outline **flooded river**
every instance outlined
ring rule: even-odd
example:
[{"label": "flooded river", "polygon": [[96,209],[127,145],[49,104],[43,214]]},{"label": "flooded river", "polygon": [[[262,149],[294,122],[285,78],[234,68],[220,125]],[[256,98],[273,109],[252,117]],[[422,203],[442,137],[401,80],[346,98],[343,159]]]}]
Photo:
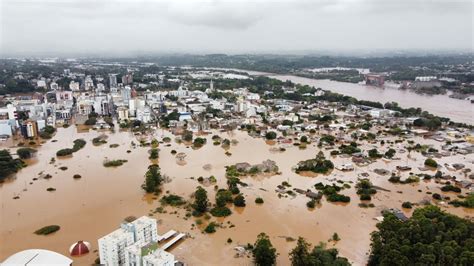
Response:
[{"label": "flooded river", "polygon": [[[328,241],[336,231],[341,239],[334,246],[355,265],[363,265],[367,261],[370,242],[370,233],[376,229],[374,217],[379,216],[381,208],[390,207],[400,208],[403,201],[419,202],[432,196],[425,194],[428,190],[439,193],[439,185],[433,181],[410,185],[395,185],[388,182],[388,177],[376,175],[373,171],[376,167],[392,170],[399,164],[412,166],[416,174],[424,159],[419,153],[397,154],[402,160],[386,163],[381,160],[351,172],[334,171],[327,176],[306,177],[294,173],[291,168],[301,160],[312,158],[321,150],[313,143],[303,150],[293,146],[286,146],[286,152],[275,152],[271,149],[282,144],[269,145],[262,139],[249,137],[246,132],[219,133],[222,137],[237,140],[239,144],[230,146],[231,156],[225,156],[225,150],[212,144],[210,134],[206,146],[196,150],[173,141],[169,147],[161,143],[159,163],[162,174],[168,175],[171,181],[163,185],[163,190],[180,195],[188,200],[198,184],[197,177],[215,175],[219,187],[226,187],[225,166],[241,162],[256,164],[268,159],[275,160],[282,174],[269,177],[243,177],[250,186],[240,189],[246,198],[247,206],[243,208],[232,208],[233,214],[229,217],[210,220],[221,222],[223,226],[213,234],[202,234],[202,226],[194,226],[196,218],[186,218],[186,210],[166,207],[166,213],[152,213],[160,205],[159,201],[144,193],[140,187],[149,164],[148,153],[150,147],[133,147],[131,142],[138,143],[136,136],[129,132],[108,133],[108,143],[100,146],[93,146],[91,140],[103,133],[95,132],[79,132],[72,126],[66,129],[60,128],[54,138],[57,142],[49,141],[38,147],[38,155],[12,179],[0,185],[1,204],[0,237],[0,261],[18,251],[30,248],[44,248],[68,255],[68,246],[79,240],[91,242],[93,251],[97,249],[97,239],[117,229],[126,216],[151,215],[159,221],[159,234],[172,229],[191,235],[171,251],[176,257],[191,265],[250,265],[251,258],[235,258],[234,246],[253,243],[260,232],[268,233],[279,254],[277,261],[279,265],[289,265],[288,253],[297,243],[288,239],[302,236],[314,244]],[[333,178],[351,182],[351,188],[341,192],[351,197],[351,202],[346,204],[332,204],[323,199],[321,204],[311,211],[306,206],[308,198],[299,194],[295,197],[279,197],[274,188],[286,180],[293,188],[312,189],[316,182],[330,183]],[[391,191],[377,193],[372,201],[376,207],[364,209],[357,206],[360,202],[354,187],[358,174],[368,172],[373,183]],[[72,141],[78,138],[84,138],[88,144],[70,158],[51,160],[59,149],[72,146]],[[32,233],[41,227],[54,224],[61,225],[61,230],[49,236],[39,236]],[[439,159],[440,163],[461,161],[472,169],[473,156],[456,156]],[[91,265],[98,253],[93,253],[74,259],[75,265]],[[102,164],[105,159],[128,159],[124,165],[116,168],[105,168]],[[450,212],[461,216],[472,215],[472,211],[461,208],[446,208]],[[185,164],[178,164],[171,150],[186,153]],[[165,135],[175,139],[168,131],[157,130],[149,139],[153,137],[161,140]],[[206,187],[210,201],[214,202],[215,189],[212,185]],[[336,165],[351,162],[349,158],[331,158]],[[7,148],[14,152],[13,143],[3,143],[0,149]],[[265,202],[261,206],[254,203],[256,197],[262,197]],[[417,142],[438,145],[435,141],[418,139]],[[50,179],[39,178],[39,173],[53,175]],[[82,179],[74,179],[73,174],[80,174]],[[49,187],[57,188],[54,192],[45,191]],[[110,148],[109,144],[119,144],[118,148]],[[60,170],[60,166],[66,166],[68,170]],[[228,238],[232,238],[232,244],[227,243]],[[407,177],[408,173],[403,173],[401,177]],[[212,167],[202,167],[208,163]],[[364,149],[371,148],[369,143]],[[332,247],[333,243],[329,242],[328,247]]]},{"label": "flooded river", "polygon": [[408,90],[402,90],[388,87],[384,88],[351,83],[326,80],[319,80],[289,75],[267,75],[270,77],[284,81],[289,80],[293,82],[316,87],[354,97],[360,100],[366,100],[384,103],[389,102],[397,102],[403,108],[418,107],[435,115],[449,118],[454,121],[463,123],[474,124],[474,104],[471,104],[470,101],[450,98],[446,95],[421,95]]}]

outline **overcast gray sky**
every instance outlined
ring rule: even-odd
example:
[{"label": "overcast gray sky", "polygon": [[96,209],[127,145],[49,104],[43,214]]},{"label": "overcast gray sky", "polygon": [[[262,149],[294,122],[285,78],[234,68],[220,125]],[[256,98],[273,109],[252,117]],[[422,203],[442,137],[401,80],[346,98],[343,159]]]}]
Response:
[{"label": "overcast gray sky", "polygon": [[115,53],[136,52],[243,53],[307,51],[398,50],[416,49],[429,50],[470,50],[473,44],[473,1],[443,0],[242,0],[11,0],[0,0],[0,49],[2,54],[27,54],[45,52],[56,53]]}]

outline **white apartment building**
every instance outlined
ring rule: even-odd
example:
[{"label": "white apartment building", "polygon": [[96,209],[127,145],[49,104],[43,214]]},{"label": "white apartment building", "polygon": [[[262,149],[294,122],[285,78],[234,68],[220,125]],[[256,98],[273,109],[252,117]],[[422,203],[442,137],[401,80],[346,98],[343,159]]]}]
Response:
[{"label": "white apartment building", "polygon": [[80,84],[79,82],[71,81],[69,85],[70,90],[73,91],[79,91],[80,89]]},{"label": "white apartment building", "polygon": [[88,75],[85,79],[84,86],[86,91],[93,90],[94,86],[94,84],[92,78],[89,76]]},{"label": "white apartment building", "polygon": [[164,251],[160,249],[157,249],[156,251],[150,254],[143,257],[143,266],[174,266],[175,264],[175,259],[174,255],[168,252]]},{"label": "white apartment building", "polygon": [[50,85],[51,90],[56,91],[60,88],[59,87],[57,83],[56,82],[52,82]]},{"label": "white apartment building", "polygon": [[99,250],[99,255],[101,264],[112,265],[140,266],[140,264],[136,264],[128,263],[126,248],[136,243],[144,245],[151,242],[156,242],[159,240],[157,230],[157,224],[155,219],[143,216],[130,223],[122,223],[120,228],[98,240]]}]

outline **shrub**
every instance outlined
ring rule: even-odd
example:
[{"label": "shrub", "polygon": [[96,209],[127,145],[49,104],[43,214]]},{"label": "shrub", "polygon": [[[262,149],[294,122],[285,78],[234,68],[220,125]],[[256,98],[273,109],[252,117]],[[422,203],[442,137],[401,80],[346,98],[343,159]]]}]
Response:
[{"label": "shrub", "polygon": [[305,135],[301,136],[300,141],[300,142],[305,143],[309,142],[308,141],[308,140],[307,136],[303,136]]},{"label": "shrub", "polygon": [[313,209],[311,208],[315,208],[316,202],[313,198],[312,200],[308,201],[306,204],[307,207]]},{"label": "shrub", "polygon": [[211,210],[210,212],[213,216],[218,217],[224,217],[228,216],[232,214],[232,211],[228,208],[224,206],[225,207],[216,207],[212,209]]},{"label": "shrub", "polygon": [[449,191],[459,193],[461,192],[461,189],[459,187],[448,184],[449,185],[446,185],[440,188],[444,192],[451,192]]},{"label": "shrub", "polygon": [[257,197],[255,200],[255,203],[258,204],[263,204],[264,202],[264,201],[261,197]]},{"label": "shrub", "polygon": [[424,165],[430,167],[436,168],[438,165],[436,161],[433,159],[429,158],[425,160]]},{"label": "shrub", "polygon": [[436,193],[435,193],[432,195],[433,199],[440,200],[442,200],[442,198],[440,194]]},{"label": "shrub", "polygon": [[327,200],[331,202],[341,202],[345,203],[350,202],[350,198],[351,197],[336,193],[334,193],[327,196]]},{"label": "shrub", "polygon": [[182,136],[182,139],[187,142],[191,142],[193,139],[193,133],[190,131],[185,131]]},{"label": "shrub", "polygon": [[238,207],[245,207],[246,205],[245,199],[243,195],[241,194],[240,194],[236,196],[233,201],[234,205]]},{"label": "shrub", "polygon": [[123,160],[119,159],[120,160],[115,160],[105,161],[103,164],[104,167],[117,167],[122,165],[127,162],[127,160]]},{"label": "shrub", "polygon": [[209,223],[205,229],[203,230],[207,233],[212,233],[216,232],[216,223],[214,222],[210,222],[212,223]]},{"label": "shrub", "polygon": [[184,205],[186,203],[184,199],[180,196],[172,194],[164,196],[160,199],[160,201],[161,203],[165,205],[178,206]]},{"label": "shrub", "polygon": [[411,209],[412,207],[412,203],[410,202],[403,202],[402,205],[403,208]]},{"label": "shrub", "polygon": [[86,145],[86,141],[82,139],[77,139],[73,141],[73,146],[72,150],[75,152],[81,149]]},{"label": "shrub", "polygon": [[156,159],[160,156],[159,155],[158,149],[154,148],[150,150],[150,154],[149,159]]},{"label": "shrub", "polygon": [[101,145],[107,143],[107,141],[101,136],[97,137],[96,137],[92,139],[92,140],[93,145],[97,145],[95,146]]},{"label": "shrub", "polygon": [[207,139],[199,137],[198,137],[194,139],[193,146],[197,148],[199,148],[206,144],[207,140]]},{"label": "shrub", "polygon": [[38,152],[34,149],[30,148],[19,148],[17,151],[17,155],[18,155],[20,159],[27,159],[32,157],[34,153]]},{"label": "shrub", "polygon": [[38,235],[47,235],[55,232],[61,229],[59,225],[48,225],[50,226],[46,226],[35,231],[34,233]]},{"label": "shrub", "polygon": [[368,151],[368,154],[370,158],[375,159],[381,158],[382,156],[378,151],[377,149],[372,149]]},{"label": "shrub", "polygon": [[371,198],[371,195],[367,194],[361,194],[360,196],[360,200],[369,200],[370,202]]},{"label": "shrub", "polygon": [[82,176],[78,174],[74,174],[73,177],[75,179],[80,179]]},{"label": "shrub", "polygon": [[62,149],[58,151],[57,152],[56,154],[58,157],[71,155],[74,151],[75,150],[68,148],[64,148],[66,149]]},{"label": "shrub", "polygon": [[277,134],[275,133],[277,132],[271,131],[270,131],[265,134],[265,138],[268,140],[272,140],[276,139]]}]

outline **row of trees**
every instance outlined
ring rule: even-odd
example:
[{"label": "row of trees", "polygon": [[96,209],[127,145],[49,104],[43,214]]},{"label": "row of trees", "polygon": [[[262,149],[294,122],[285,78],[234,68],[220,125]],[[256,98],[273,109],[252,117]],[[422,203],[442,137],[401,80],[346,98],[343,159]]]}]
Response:
[{"label": "row of trees", "polygon": [[[446,213],[435,206],[427,206],[415,210],[412,217],[407,221],[403,222],[392,213],[388,212],[384,214],[384,220],[377,225],[378,231],[372,233],[371,251],[368,266],[375,265],[474,265],[474,222]],[[323,243],[313,247],[305,239],[300,237],[297,242],[296,247],[289,252],[291,265],[300,266],[351,265],[347,259],[339,256],[337,249],[327,249]],[[249,245],[252,249],[253,258],[256,265],[275,265],[278,254],[272,244],[268,235],[261,233],[253,246]]]},{"label": "row of trees", "polygon": [[[334,265],[343,266],[350,265],[349,261],[345,258],[338,255],[337,249],[327,249],[323,242],[314,247],[303,238],[298,238],[296,247],[289,253],[290,257],[291,265],[296,266],[325,266]],[[276,259],[278,255],[270,240],[269,236],[264,233],[260,233],[257,237],[257,240],[252,248],[252,252],[255,265],[262,266],[270,266],[276,264]]]}]

